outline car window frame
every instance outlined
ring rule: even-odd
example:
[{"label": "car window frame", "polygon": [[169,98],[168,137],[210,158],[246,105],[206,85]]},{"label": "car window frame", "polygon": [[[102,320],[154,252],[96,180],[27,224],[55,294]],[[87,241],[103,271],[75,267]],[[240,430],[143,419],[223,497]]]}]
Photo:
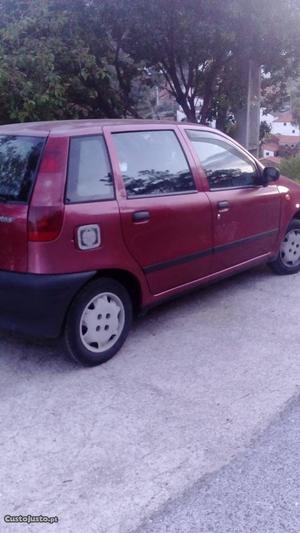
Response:
[{"label": "car window frame", "polygon": [[[68,152],[67,161],[66,178],[64,192],[64,205],[71,205],[102,202],[116,201],[116,189],[112,162],[108,145],[107,144],[105,136],[103,132],[99,131],[99,133],[82,133],[77,135],[73,135],[69,136],[68,143]],[[88,138],[92,137],[102,137],[104,144],[106,152],[107,159],[109,166],[109,171],[111,176],[112,182],[113,194],[111,198],[105,198],[77,200],[69,200],[67,197],[67,193],[69,180],[69,176],[70,156],[71,143],[73,139]]]},{"label": "car window frame", "polygon": [[256,177],[258,181],[261,176],[263,167],[259,163],[251,154],[226,136],[218,132],[192,127],[184,127],[184,132],[193,152],[195,158],[202,171],[207,187],[208,192],[214,192],[230,190],[250,189],[254,189],[258,188],[262,186],[259,182],[251,185],[241,185],[226,187],[221,187],[211,188],[206,172],[202,163],[200,160],[196,150],[193,145],[193,141],[189,138],[188,131],[195,131],[202,135],[205,139],[205,135],[211,136],[211,139],[216,138],[214,139],[219,140],[236,150],[240,154],[242,159],[248,160],[249,163],[255,168],[256,172]]},{"label": "car window frame", "polygon": [[[144,125],[114,127],[104,128],[104,135],[110,134],[110,143],[107,143],[109,152],[112,152],[112,161],[115,161],[115,167],[113,164],[113,172],[122,183],[122,191],[121,196],[129,201],[137,199],[155,198],[182,195],[195,194],[199,192],[198,184],[193,167],[191,159],[186,146],[183,143],[177,131],[176,126],[163,124],[165,125],[157,127],[157,125],[149,124],[142,124]],[[184,157],[192,178],[194,186],[194,190],[190,190],[173,192],[136,195],[132,196],[128,196],[125,182],[120,168],[119,167],[119,159],[116,144],[113,139],[114,134],[153,132],[164,132],[168,131],[173,133],[176,139]]]}]

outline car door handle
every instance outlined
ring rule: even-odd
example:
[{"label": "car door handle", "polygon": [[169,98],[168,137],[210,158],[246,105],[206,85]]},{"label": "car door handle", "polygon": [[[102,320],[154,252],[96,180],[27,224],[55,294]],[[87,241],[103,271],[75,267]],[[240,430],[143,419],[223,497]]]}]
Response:
[{"label": "car door handle", "polygon": [[150,219],[150,215],[149,211],[136,211],[138,212],[134,212],[132,216],[134,222],[142,222],[147,221]]},{"label": "car door handle", "polygon": [[218,211],[228,211],[230,207],[230,203],[227,201],[219,201],[217,205]]}]

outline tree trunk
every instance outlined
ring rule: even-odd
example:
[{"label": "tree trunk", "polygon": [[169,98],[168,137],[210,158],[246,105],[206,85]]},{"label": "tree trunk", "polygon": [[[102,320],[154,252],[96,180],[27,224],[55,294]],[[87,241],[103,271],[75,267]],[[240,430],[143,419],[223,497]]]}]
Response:
[{"label": "tree trunk", "polygon": [[189,105],[188,102],[187,98],[179,98],[177,97],[176,99],[178,103],[182,108],[186,116],[188,121],[193,123],[197,123],[197,119],[194,105],[193,107],[194,109],[192,110]]},{"label": "tree trunk", "polygon": [[216,127],[217,129],[226,133],[227,120],[228,106],[224,106],[220,108],[219,109],[216,121]]},{"label": "tree trunk", "polygon": [[[188,121],[193,123],[197,123],[197,119],[195,109],[195,105],[189,105],[189,98],[191,101],[191,96],[188,96],[188,88],[184,92],[178,78],[175,63],[174,63],[169,66],[167,68],[165,64],[164,68],[164,75],[167,83],[169,87],[170,91],[173,95],[185,114]],[[194,96],[193,103],[196,101]]]},{"label": "tree trunk", "polygon": [[203,104],[201,109],[200,118],[200,124],[205,125],[207,124],[208,120],[208,115],[210,108],[212,96],[211,92],[207,89],[205,92],[203,99]]},{"label": "tree trunk", "polygon": [[203,104],[201,109],[200,118],[200,124],[206,125],[208,121],[208,117],[215,88],[216,80],[219,72],[220,64],[217,60],[214,64],[212,64],[210,71],[207,76],[207,79],[205,85],[203,99]]}]

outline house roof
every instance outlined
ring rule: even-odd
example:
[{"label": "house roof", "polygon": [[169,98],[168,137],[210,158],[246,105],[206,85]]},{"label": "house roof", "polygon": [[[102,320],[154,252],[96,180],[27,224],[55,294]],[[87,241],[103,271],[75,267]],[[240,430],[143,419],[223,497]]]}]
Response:
[{"label": "house roof", "polygon": [[280,146],[285,145],[295,145],[293,146],[300,144],[300,136],[292,135],[279,135],[278,133],[278,141]]},{"label": "house roof", "polygon": [[266,166],[279,166],[283,158],[275,156],[267,156],[269,157],[261,158],[260,161],[261,163]]},{"label": "house roof", "polygon": [[274,120],[275,123],[292,123],[293,121],[293,117],[291,111],[285,111],[287,112],[280,113]]},{"label": "house roof", "polygon": [[270,142],[263,143],[262,145],[262,149],[265,150],[274,151],[274,152],[278,150],[279,144],[279,143],[268,141]]}]

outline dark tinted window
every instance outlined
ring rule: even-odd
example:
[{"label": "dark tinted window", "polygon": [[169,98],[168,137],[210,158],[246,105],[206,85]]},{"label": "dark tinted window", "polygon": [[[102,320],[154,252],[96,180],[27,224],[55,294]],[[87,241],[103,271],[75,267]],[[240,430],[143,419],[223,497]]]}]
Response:
[{"label": "dark tinted window", "polygon": [[119,161],[120,168],[125,184],[128,198],[141,195],[156,195],[177,193],[195,190],[195,187],[192,175],[183,151],[173,131],[140,131],[136,132],[131,132],[114,134]]},{"label": "dark tinted window", "polygon": [[243,154],[237,149],[216,136],[205,132],[200,132],[193,130],[188,130],[187,133],[194,146],[196,152],[199,158],[200,162],[206,173],[209,183],[210,189],[221,188],[226,188],[250,186],[255,185],[257,171],[254,164]]},{"label": "dark tinted window", "polygon": [[114,192],[112,176],[106,148],[103,136],[88,136],[72,138],[70,144],[68,177],[67,192],[66,199],[70,202],[79,202],[99,200],[106,200],[114,198]]},{"label": "dark tinted window", "polygon": [[0,200],[27,201],[37,167],[39,159],[44,143],[44,139],[35,137],[20,136],[4,135],[0,135]]}]

